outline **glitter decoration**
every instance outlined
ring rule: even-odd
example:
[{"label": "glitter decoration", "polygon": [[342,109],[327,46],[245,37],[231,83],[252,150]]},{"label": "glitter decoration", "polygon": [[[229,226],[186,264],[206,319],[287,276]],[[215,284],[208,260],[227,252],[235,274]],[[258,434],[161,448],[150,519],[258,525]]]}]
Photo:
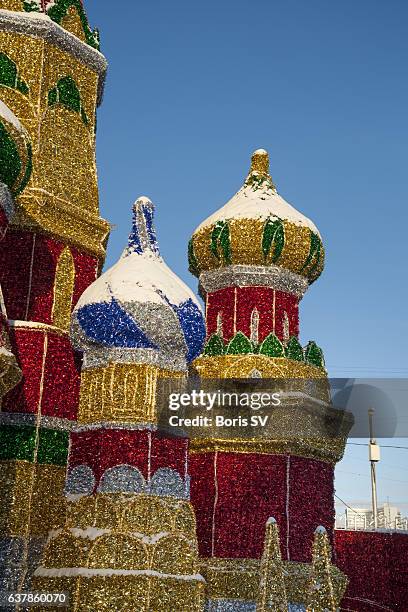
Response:
[{"label": "glitter decoration", "polygon": [[2,425],[0,428],[0,460],[9,460],[13,459],[31,461],[33,460],[35,447],[36,431],[34,427],[13,427]]},{"label": "glitter decoration", "polygon": [[79,0],[54,0],[54,1],[46,3],[46,10],[47,14],[52,20],[61,25],[64,26],[64,19],[71,8],[75,9],[79,17],[85,37],[86,42],[91,46],[99,50],[100,44],[99,35],[99,31],[97,30],[92,31],[89,26],[88,20],[82,4]]},{"label": "glitter decoration", "polygon": [[239,600],[210,600],[206,602],[205,612],[256,612],[257,608],[255,602],[247,602]]},{"label": "glitter decoration", "polygon": [[231,254],[230,235],[229,226],[227,222],[221,221],[216,223],[212,231],[211,236],[211,242],[210,247],[213,254],[219,261],[223,261],[227,265],[231,263]]},{"label": "glitter decoration", "polygon": [[37,446],[37,431],[35,427],[31,426],[20,426],[0,425],[0,460],[18,460],[33,461],[35,449],[37,453],[37,461],[39,464],[48,463],[55,465],[66,465],[68,446],[68,437],[67,433],[56,430],[48,430],[41,427]]},{"label": "glitter decoration", "polygon": [[59,79],[55,87],[51,88],[48,94],[48,105],[51,107],[61,103],[66,108],[74,112],[79,113],[85,125],[88,125],[89,121],[81,101],[81,96],[77,86],[73,78],[68,76]]},{"label": "glitter decoration", "polygon": [[214,333],[209,338],[204,347],[203,351],[203,355],[210,356],[222,355],[225,351],[225,345],[222,338],[218,334]]},{"label": "glitter decoration", "polygon": [[229,265],[276,266],[284,272],[288,271],[306,279],[308,283],[313,283],[323,270],[324,262],[324,252],[319,233],[311,221],[299,213],[279,196],[269,174],[269,155],[265,152],[254,154],[250,172],[243,186],[233,198],[222,208],[199,226],[194,233],[189,246],[190,262],[190,271],[197,276],[209,271]]},{"label": "glitter decoration", "polygon": [[37,415],[24,413],[20,413],[0,412],[0,426],[4,424],[6,425],[27,426],[34,426],[38,423],[43,428],[59,430],[68,432],[72,429],[74,422],[67,419],[60,419],[57,417],[52,417],[42,416],[39,420]]},{"label": "glitter decoration", "polygon": [[213,293],[226,287],[269,287],[278,291],[286,292],[299,298],[303,296],[308,287],[307,281],[301,276],[287,270],[283,270],[277,266],[273,265],[268,266],[230,265],[220,269],[203,272],[200,275],[200,293],[204,296],[208,293]]},{"label": "glitter decoration", "polygon": [[68,330],[70,325],[71,312],[72,306],[72,298],[75,280],[75,266],[73,257],[69,247],[65,247],[58,260],[55,274],[54,291],[54,297],[52,311],[52,316],[53,324],[61,329]]},{"label": "glitter decoration", "polygon": [[[159,349],[156,345],[150,341],[137,324],[126,312],[113,297],[109,303],[105,302],[98,304],[86,304],[77,313],[77,320],[83,331],[90,339],[107,346],[113,346],[131,348],[152,348]],[[98,323],[97,327],[94,322]]]},{"label": "glitter decoration", "polygon": [[[19,10],[22,8],[28,13],[35,12],[39,13],[44,12],[54,21],[74,34],[81,40],[85,41],[91,46],[99,50],[100,44],[98,29],[91,30],[84,8],[80,0],[21,0]],[[4,8],[15,10],[13,5],[12,7],[5,6]]]},{"label": "glitter decoration", "polygon": [[3,294],[0,334],[0,395],[4,395],[0,421],[1,451],[0,476],[3,495],[0,516],[1,536],[13,538],[22,547],[17,565],[9,558],[3,571],[9,576],[15,575],[13,590],[29,590],[31,576],[38,565],[49,531],[63,527],[66,509],[63,495],[68,449],[69,432],[77,415],[79,399],[79,358],[74,353],[67,333],[72,308],[85,288],[96,278],[104,256],[109,225],[99,217],[95,159],[95,110],[102,92],[107,63],[101,54],[85,42],[85,35],[75,36],[79,15],[68,7],[60,22],[69,32],[64,30],[48,16],[32,11],[25,13],[23,3],[5,0],[0,11],[0,74],[1,204],[0,284]]},{"label": "glitter decoration", "polygon": [[408,539],[406,533],[394,530],[377,532],[361,531],[350,531],[341,529],[335,531],[334,552],[336,563],[340,570],[348,576],[349,581],[345,595],[342,601],[342,608],[368,611],[374,609],[404,610],[408,597],[408,583],[406,579],[406,562],[408,551]]},{"label": "glitter decoration", "polygon": [[16,358],[11,349],[11,346],[9,338],[9,326],[7,321],[4,303],[0,286],[0,403],[3,396],[19,382],[21,378],[21,371],[17,363]]},{"label": "glitter decoration", "polygon": [[[339,600],[338,593],[336,593],[332,578],[331,553],[331,548],[325,528],[321,526],[316,529],[314,538],[313,547],[312,579],[309,587],[308,600],[306,608],[306,612],[313,612],[316,610],[326,610],[329,612],[337,612],[339,604]],[[344,579],[342,596],[346,587],[347,581]]]},{"label": "glitter decoration", "polygon": [[22,192],[26,186],[30,178],[32,170],[32,149],[28,134],[18,119],[7,105],[0,101],[0,181],[9,187],[12,195],[15,196]]},{"label": "glitter decoration", "polygon": [[[65,467],[50,465],[39,465],[19,460],[1,462],[0,481],[2,489],[3,503],[0,510],[0,524],[2,533],[8,535],[27,537],[27,532],[34,536],[47,536],[49,529],[58,528],[63,524],[65,517],[64,503],[61,495],[65,477]],[[48,501],[44,505],[44,500]]]},{"label": "glitter decoration", "polygon": [[295,379],[299,378],[303,379],[323,379],[327,377],[327,373],[324,369],[299,361],[287,358],[269,357],[265,355],[257,354],[248,354],[244,357],[239,355],[222,355],[211,357],[205,356],[201,356],[195,360],[192,365],[197,372],[203,379],[208,378],[248,378],[253,369],[257,369],[262,373],[262,378],[279,379]]},{"label": "glitter decoration", "polygon": [[156,419],[155,408],[155,393],[157,382],[157,378],[162,372],[149,364],[129,364],[111,363],[108,367],[84,369],[81,378],[81,390],[78,420],[81,424],[102,421],[119,421],[127,420],[134,423],[154,423]]},{"label": "glitter decoration", "polygon": [[324,367],[325,365],[323,353],[321,348],[317,346],[314,341],[309,341],[304,351],[305,357],[306,362],[314,365],[317,367]]},{"label": "glitter decoration", "polygon": [[92,494],[95,484],[95,478],[91,468],[86,465],[80,465],[70,469],[68,472],[65,487],[65,493],[78,495],[85,494]]},{"label": "glitter decoration", "polygon": [[0,241],[4,238],[10,221],[15,212],[15,207],[13,199],[10,191],[8,187],[4,183],[0,182]]},{"label": "glitter decoration", "polygon": [[[176,471],[183,480],[183,492],[187,487],[185,477],[188,442],[186,438],[168,438],[158,431],[150,431],[144,426],[133,430],[131,424],[125,424],[120,427],[111,428],[102,425],[89,429],[78,427],[71,434],[70,467],[87,465],[94,475],[97,484],[99,484],[106,471],[124,464],[136,468],[148,482],[156,473],[160,474],[164,468]],[[175,479],[171,471],[168,484],[172,485]]]},{"label": "glitter decoration", "polygon": [[[112,268],[103,274],[80,299],[74,312],[72,335],[76,346],[88,353],[92,353],[96,343],[110,348],[137,349],[151,349],[168,356],[190,361],[200,354],[205,336],[205,328],[200,306],[191,292],[169,269],[159,255],[153,224],[153,204],[146,198],[138,198],[133,209],[133,225],[128,244],[119,262]],[[137,283],[132,282],[135,278],[139,279]]]},{"label": "glitter decoration", "polygon": [[289,340],[285,349],[285,353],[287,358],[298,361],[304,361],[304,355],[303,350],[297,338],[292,336]]},{"label": "glitter decoration", "polygon": [[[99,217],[95,157],[95,110],[102,87],[107,64],[102,55],[43,15],[35,12],[26,13],[2,11],[0,15],[0,49],[16,66],[18,78],[26,83],[28,90],[25,95],[10,87],[0,85],[3,101],[22,124],[28,135],[28,146],[23,159],[21,151],[22,167],[26,172],[14,190],[19,195],[17,203],[19,225],[29,227],[36,226],[103,258],[110,226]],[[49,91],[56,87],[54,94],[50,94],[51,107],[41,94],[40,79],[44,79],[43,88]],[[74,80],[78,95],[72,85]],[[85,116],[89,124],[84,123]]]},{"label": "glitter decoration", "polygon": [[73,352],[68,338],[41,326],[30,325],[23,322],[21,325],[15,325],[11,327],[11,340],[13,352],[16,356],[24,375],[20,384],[7,393],[3,400],[3,410],[12,413],[22,412],[46,416],[72,420],[76,418],[78,408],[79,388],[79,377]]},{"label": "glitter decoration", "polygon": [[239,558],[201,557],[201,572],[206,581],[206,593],[208,600],[212,605],[221,604],[231,605],[234,601],[241,601],[242,605],[255,605],[258,593],[259,583],[259,568],[260,564],[259,559]]},{"label": "glitter decoration", "polygon": [[16,63],[11,60],[5,53],[0,53],[0,85],[7,87],[14,88],[23,94],[27,94],[29,91],[28,85],[26,84],[24,80],[19,77],[17,68]]},{"label": "glitter decoration", "polygon": [[153,224],[154,212],[154,207],[151,201],[145,197],[140,197],[135,203],[133,207],[133,217],[132,230],[129,236],[128,242],[128,246],[125,252],[128,254],[134,253],[141,254],[146,250],[150,250],[158,256],[160,256],[159,246],[158,246],[155,228]]},{"label": "glitter decoration", "polygon": [[269,155],[267,151],[263,149],[258,149],[251,155],[251,161],[250,174],[256,172],[263,176],[269,176]]},{"label": "glitter decoration", "polygon": [[[63,588],[71,593],[71,606],[73,610],[82,608],[89,609],[99,601],[96,586],[104,593],[104,605],[111,608],[127,601],[125,593],[132,593],[132,609],[142,604],[153,607],[147,609],[184,609],[201,611],[203,607],[204,583],[202,576],[198,572],[198,561],[194,530],[194,515],[188,503],[170,498],[163,499],[134,494],[118,497],[114,494],[98,494],[92,497],[80,497],[70,502],[65,529],[54,532],[48,542],[42,563],[36,570],[33,585],[40,590],[47,586],[53,590]],[[89,597],[89,589],[93,596],[91,605]],[[120,580],[120,592],[116,580]]]},{"label": "glitter decoration", "polygon": [[323,254],[322,255],[323,248],[320,236],[311,230],[310,233],[310,248],[308,256],[301,270],[301,273],[308,269],[308,276],[314,276],[315,270],[319,268]]},{"label": "glitter decoration", "polygon": [[98,492],[109,493],[121,492],[126,493],[134,493],[143,492],[145,489],[145,481],[142,475],[138,469],[132,466],[124,465],[119,465],[106,470],[102,476],[98,488]]},{"label": "glitter decoration", "polygon": [[223,340],[230,341],[238,331],[243,333],[256,344],[261,343],[270,333],[274,333],[281,341],[286,343],[290,336],[297,336],[299,332],[299,303],[296,296],[267,287],[257,286],[245,286],[241,287],[227,287],[206,295],[206,311],[207,333],[209,335],[222,332]]},{"label": "glitter decoration", "polygon": [[271,517],[267,521],[266,526],[264,548],[260,566],[260,574],[261,576],[259,588],[258,600],[256,608],[258,612],[267,612],[270,610],[276,612],[287,612],[288,606],[285,586],[284,571],[281,555],[280,547],[279,532],[275,519]]},{"label": "glitter decoration", "polygon": [[271,357],[284,357],[285,354],[283,345],[282,344],[275,334],[269,334],[262,343],[259,348],[259,353]]},{"label": "glitter decoration", "polygon": [[[64,296],[75,305],[81,292],[97,277],[98,258],[86,253],[80,253],[78,250],[48,236],[18,229],[12,226],[8,230],[0,246],[0,280],[7,312],[9,319],[17,321],[25,320],[50,325],[54,324],[54,303],[59,300],[64,303]],[[56,277],[60,267],[62,283],[56,283]],[[14,254],[15,247],[19,252],[19,258],[17,262]],[[64,249],[66,253],[60,262]],[[71,268],[73,259],[74,270]],[[71,287],[73,275],[73,289]]]},{"label": "glitter decoration", "polygon": [[190,239],[188,245],[188,262],[190,271],[196,276],[200,275],[199,274],[198,262],[195,256],[193,239]]},{"label": "glitter decoration", "polygon": [[273,248],[273,255],[270,257],[273,264],[280,258],[285,244],[284,227],[281,220],[277,220],[267,219],[263,230],[262,243],[262,249],[265,259],[267,259]]},{"label": "glitter decoration", "polygon": [[181,498],[188,497],[188,492],[182,479],[177,471],[166,467],[167,468],[161,468],[151,477],[149,489],[151,494],[161,496],[171,496]]},{"label": "glitter decoration", "polygon": [[[249,453],[222,451],[193,453],[190,462],[191,486],[191,500],[196,512],[198,536],[201,556],[227,557],[231,558],[240,557],[260,559],[264,549],[265,525],[272,511],[279,525],[283,560],[311,563],[313,532],[317,521],[321,517],[329,533],[333,533],[334,523],[333,485],[333,466],[320,460],[292,456],[289,472],[287,468],[287,455],[275,453],[260,454],[256,451]],[[319,507],[312,501],[319,497]]]},{"label": "glitter decoration", "polygon": [[242,332],[238,332],[229,343],[226,349],[226,354],[231,355],[236,355],[254,353],[254,348],[252,344],[248,338]]},{"label": "glitter decoration", "polygon": [[[342,607],[364,609],[374,603],[399,610],[405,605],[404,545],[394,537],[385,563],[386,534],[334,535],[334,466],[343,454],[351,422],[347,414],[331,407],[322,350],[311,340],[303,350],[299,342],[299,301],[324,267],[324,249],[317,227],[279,196],[269,172],[269,155],[261,148],[253,153],[250,171],[238,194],[197,229],[188,245],[189,267],[198,278],[206,307],[206,326],[196,296],[168,269],[160,255],[153,220],[154,207],[147,197],[136,200],[128,244],[117,264],[100,277],[110,225],[99,216],[95,158],[95,108],[100,103],[106,69],[97,31],[91,31],[81,0],[4,0],[0,14],[0,141],[0,283],[4,296],[0,324],[0,395],[4,395],[0,417],[1,555],[6,559],[1,588],[70,593],[72,610],[144,609],[149,610],[275,610],[338,609],[346,586],[345,570],[353,579]],[[161,413],[167,392],[185,390],[189,375],[202,380],[251,378],[254,386],[266,378],[278,378],[285,390],[289,379],[295,379],[295,393],[286,402],[290,417],[277,408],[265,435],[216,437],[211,430],[192,440],[162,430]],[[334,541],[340,570],[332,565],[330,547]],[[68,332],[73,309],[72,341],[81,354],[75,354]],[[338,437],[327,437],[327,427],[336,427]]]}]

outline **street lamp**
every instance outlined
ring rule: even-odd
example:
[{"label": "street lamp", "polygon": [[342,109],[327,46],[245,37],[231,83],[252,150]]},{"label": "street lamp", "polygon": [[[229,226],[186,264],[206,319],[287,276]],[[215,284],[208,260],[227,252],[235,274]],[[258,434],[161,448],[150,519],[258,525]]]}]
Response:
[{"label": "street lamp", "polygon": [[368,411],[369,423],[369,432],[370,436],[369,449],[369,459],[371,466],[371,478],[372,500],[372,509],[374,521],[374,528],[377,529],[378,527],[378,517],[377,494],[376,471],[376,463],[380,461],[380,448],[374,436],[373,421],[374,410],[371,407]]}]

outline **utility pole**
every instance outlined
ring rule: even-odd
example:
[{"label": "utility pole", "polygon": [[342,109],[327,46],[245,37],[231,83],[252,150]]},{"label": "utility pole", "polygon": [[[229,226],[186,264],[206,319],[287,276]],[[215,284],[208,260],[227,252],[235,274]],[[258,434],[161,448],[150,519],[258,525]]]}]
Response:
[{"label": "utility pole", "polygon": [[368,411],[369,423],[369,432],[370,436],[369,449],[369,459],[371,466],[371,478],[372,500],[372,509],[374,521],[374,528],[377,529],[378,527],[378,515],[377,494],[376,471],[376,464],[380,459],[380,448],[374,436],[373,419],[374,411],[371,407]]}]

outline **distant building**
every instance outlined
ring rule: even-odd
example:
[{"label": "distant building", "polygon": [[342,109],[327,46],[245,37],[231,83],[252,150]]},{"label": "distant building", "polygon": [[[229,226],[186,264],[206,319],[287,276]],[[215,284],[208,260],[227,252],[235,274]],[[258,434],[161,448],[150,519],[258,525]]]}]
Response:
[{"label": "distant building", "polygon": [[[359,530],[370,530],[374,528],[374,518],[372,510],[367,508],[346,508],[345,514],[339,517],[335,524],[338,529]],[[401,517],[401,512],[396,506],[392,506],[388,502],[378,508],[378,529],[408,530],[408,517]]]}]

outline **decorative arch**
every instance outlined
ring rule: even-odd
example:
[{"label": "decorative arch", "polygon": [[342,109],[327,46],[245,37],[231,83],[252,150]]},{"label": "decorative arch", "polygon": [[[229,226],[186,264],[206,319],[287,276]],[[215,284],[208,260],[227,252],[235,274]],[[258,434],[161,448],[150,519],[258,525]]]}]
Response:
[{"label": "decorative arch", "polygon": [[116,502],[116,500],[107,495],[95,495],[95,508],[93,518],[94,519],[93,524],[97,528],[110,530],[119,528],[121,524],[121,507]]},{"label": "decorative arch", "polygon": [[197,553],[191,544],[184,536],[178,535],[171,535],[161,538],[156,544],[152,558],[152,562],[151,569],[165,574],[182,575],[194,575],[197,569],[196,565]]},{"label": "decorative arch", "polygon": [[222,313],[221,311],[217,313],[216,322],[216,334],[221,338],[223,338],[223,326]]},{"label": "decorative arch", "polygon": [[43,558],[43,565],[46,567],[60,568],[73,567],[81,567],[86,560],[86,549],[81,543],[75,536],[68,532],[64,532],[51,539],[45,550]]},{"label": "decorative arch", "polygon": [[117,492],[136,493],[140,493],[144,491],[145,487],[145,480],[139,469],[133,466],[125,464],[121,464],[110,468],[105,471],[102,476],[98,488],[98,492],[111,493]]},{"label": "decorative arch", "polygon": [[150,481],[150,492],[152,495],[177,497],[182,498],[186,497],[187,493],[185,484],[179,473],[175,470],[170,468],[159,468],[152,477]]},{"label": "decorative arch", "polygon": [[88,495],[92,494],[95,484],[95,478],[92,470],[89,466],[84,464],[75,467],[69,470],[66,480],[65,489],[65,494]]},{"label": "decorative arch", "polygon": [[124,510],[122,516],[122,527],[124,531],[138,532],[150,536],[162,532],[169,532],[173,530],[173,514],[168,504],[164,500],[157,497],[146,496],[138,495]]},{"label": "decorative arch", "polygon": [[252,311],[251,315],[250,326],[250,340],[251,340],[253,344],[257,345],[259,341],[259,325],[260,317],[259,312],[256,307]]},{"label": "decorative arch", "polygon": [[69,75],[59,79],[56,85],[48,92],[48,106],[53,107],[59,104],[63,105],[67,109],[77,113],[80,115],[85,125],[88,125],[89,121],[85,111],[82,105],[81,95],[75,80]]},{"label": "decorative arch", "polygon": [[75,266],[72,254],[69,247],[65,247],[60,256],[57,264],[54,285],[54,299],[52,313],[53,324],[58,327],[65,330],[69,329],[71,316],[72,302],[75,278]]},{"label": "decorative arch", "polygon": [[196,528],[196,519],[195,514],[192,508],[188,502],[182,502],[178,509],[176,513],[175,522],[175,528],[176,530],[189,535],[195,538]]},{"label": "decorative arch", "polygon": [[0,85],[6,87],[17,90],[21,93],[25,95],[29,94],[29,88],[25,81],[19,77],[16,63],[6,54],[4,52],[0,52]]},{"label": "decorative arch", "polygon": [[282,337],[283,343],[285,346],[288,342],[290,338],[290,327],[288,314],[285,310],[283,313],[282,333]]},{"label": "decorative arch", "polygon": [[263,377],[261,372],[256,368],[255,368],[249,372],[249,378],[259,379]]},{"label": "decorative arch", "polygon": [[147,548],[137,537],[123,534],[111,534],[101,536],[96,539],[90,551],[88,559],[87,567],[92,568],[114,569],[127,570],[144,570],[148,569],[148,559]]},{"label": "decorative arch", "polygon": [[92,495],[84,495],[74,501],[73,500],[67,505],[66,528],[73,528],[86,529],[89,527],[94,525],[94,519],[96,498]]}]

